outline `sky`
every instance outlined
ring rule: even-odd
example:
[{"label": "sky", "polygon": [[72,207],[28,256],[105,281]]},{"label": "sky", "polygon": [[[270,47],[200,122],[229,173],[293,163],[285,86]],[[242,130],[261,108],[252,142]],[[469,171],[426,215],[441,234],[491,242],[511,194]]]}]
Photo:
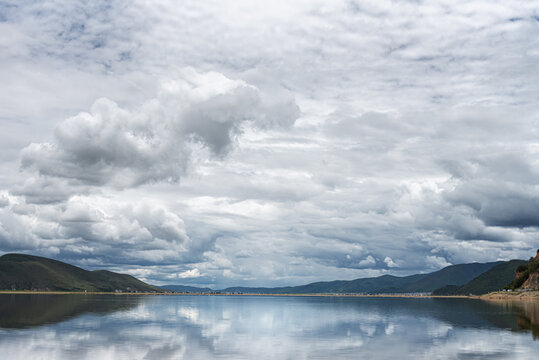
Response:
[{"label": "sky", "polygon": [[212,287],[297,285],[315,281],[431,272],[452,264],[530,258],[539,245],[539,3],[531,1],[405,1],[313,0],[149,1],[3,0],[0,9],[0,254],[16,252],[49,257],[89,269],[106,269],[130,274],[153,284],[180,284]]}]

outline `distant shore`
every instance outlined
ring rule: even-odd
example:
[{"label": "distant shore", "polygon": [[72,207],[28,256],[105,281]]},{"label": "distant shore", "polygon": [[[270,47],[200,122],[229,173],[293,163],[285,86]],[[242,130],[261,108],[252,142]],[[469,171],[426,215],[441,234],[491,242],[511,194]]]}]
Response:
[{"label": "distant shore", "polygon": [[460,295],[446,295],[400,294],[349,294],[327,293],[293,293],[289,294],[261,293],[222,293],[218,292],[212,293],[162,292],[108,292],[60,291],[26,290],[0,290],[0,294],[38,294],[61,295],[97,295],[95,294],[104,295],[174,295],[178,296],[185,295],[208,296],[260,296],[291,297],[357,297],[380,298],[471,298],[474,296]]},{"label": "distant shore", "polygon": [[191,293],[169,292],[92,292],[70,291],[43,291],[21,290],[0,290],[0,294],[37,294],[60,295],[151,295],[186,296],[192,295],[197,296],[264,296],[287,297],[351,297],[374,298],[438,298],[442,299],[446,298],[463,299],[477,299],[491,301],[539,301],[539,291],[513,292],[494,292],[482,295],[434,295],[412,294],[329,294],[325,293],[315,294],[270,294],[248,293]]}]

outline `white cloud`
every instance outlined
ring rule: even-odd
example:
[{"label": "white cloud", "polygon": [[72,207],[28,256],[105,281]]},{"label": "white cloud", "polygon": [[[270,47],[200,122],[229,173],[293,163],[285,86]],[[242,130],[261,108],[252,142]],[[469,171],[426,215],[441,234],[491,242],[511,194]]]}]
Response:
[{"label": "white cloud", "polygon": [[389,268],[399,267],[398,266],[390,257],[389,257],[385,257],[384,261]]},{"label": "white cloud", "polygon": [[370,255],[368,255],[365,259],[360,261],[358,264],[361,267],[367,267],[375,265],[376,263],[375,259]]},{"label": "white cloud", "polygon": [[452,265],[452,264],[447,261],[444,257],[436,256],[427,256],[426,260],[428,265],[429,265],[434,269],[438,269]]},{"label": "white cloud", "polygon": [[195,269],[188,270],[178,274],[178,277],[183,279],[186,278],[196,278],[202,276],[202,275],[199,270],[195,268]]},{"label": "white cloud", "polygon": [[55,143],[34,143],[22,150],[22,167],[35,168],[41,175],[46,176],[79,180],[82,184],[97,185],[111,184],[118,187],[135,186],[149,182],[164,181],[177,182],[186,171],[190,155],[189,142],[196,141],[207,147],[216,155],[224,155],[232,145],[233,139],[244,122],[252,122],[255,126],[292,125],[299,114],[297,106],[290,98],[283,103],[272,101],[270,105],[264,104],[264,98],[272,96],[262,95],[256,88],[238,80],[231,80],[218,73],[199,74],[191,70],[185,72],[186,79],[170,81],[164,84],[157,98],[149,100],[135,110],[125,110],[109,99],[99,99],[93,105],[90,113],[84,112],[63,121],[55,128]]}]

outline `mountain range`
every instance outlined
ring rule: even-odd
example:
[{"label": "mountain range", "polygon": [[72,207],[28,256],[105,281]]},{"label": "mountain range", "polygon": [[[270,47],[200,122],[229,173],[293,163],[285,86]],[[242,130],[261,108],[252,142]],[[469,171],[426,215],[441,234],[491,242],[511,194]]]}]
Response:
[{"label": "mountain range", "polygon": [[316,282],[304,285],[283,287],[230,287],[220,290],[214,290],[207,288],[186,287],[181,285],[165,285],[160,287],[176,292],[199,293],[215,292],[228,293],[271,294],[304,294],[327,293],[352,293],[375,294],[400,293],[430,293],[442,295],[472,294],[482,294],[501,289],[514,279],[516,268],[526,262],[522,260],[512,260],[505,262],[501,261],[484,263],[475,263],[452,265],[431,273],[400,277],[389,275],[351,280],[341,280],[322,282]]},{"label": "mountain range", "polygon": [[238,293],[261,294],[311,294],[326,293],[349,294],[426,293],[437,295],[455,295],[482,294],[501,289],[515,279],[515,270],[528,263],[523,260],[516,260],[452,265],[437,271],[425,274],[418,274],[401,277],[390,275],[359,279],[316,282],[298,286],[274,287],[230,287],[218,290],[184,285],[166,285],[159,287],[147,284],[129,275],[116,273],[104,270],[89,271],[55,260],[42,257],[22,254],[7,254],[0,257],[0,290],[37,290],[125,292],[158,292],[169,291],[181,293]]}]

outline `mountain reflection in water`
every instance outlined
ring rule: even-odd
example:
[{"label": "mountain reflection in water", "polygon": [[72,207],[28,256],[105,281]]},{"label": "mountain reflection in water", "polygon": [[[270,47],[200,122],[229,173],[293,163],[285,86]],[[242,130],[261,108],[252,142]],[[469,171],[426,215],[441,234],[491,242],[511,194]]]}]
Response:
[{"label": "mountain reflection in water", "polygon": [[112,297],[108,295],[56,294],[0,294],[0,328],[24,328],[60,322],[87,313],[91,313],[104,315],[112,312],[129,309],[137,306],[140,302],[141,298],[132,296],[116,296]]},{"label": "mountain reflection in water", "polygon": [[528,330],[532,332],[534,339],[539,339],[539,303],[535,302],[524,302],[520,303],[505,304],[513,309],[517,314],[518,320],[517,318],[518,327],[523,330]]},{"label": "mountain reflection in water", "polygon": [[537,336],[538,303],[494,303],[465,299],[360,298],[346,297],[187,296],[96,296],[84,295],[41,298],[0,295],[0,344],[3,354],[10,359],[44,358],[67,359],[212,359],[361,359],[532,359],[539,351],[539,341],[533,341]]}]

